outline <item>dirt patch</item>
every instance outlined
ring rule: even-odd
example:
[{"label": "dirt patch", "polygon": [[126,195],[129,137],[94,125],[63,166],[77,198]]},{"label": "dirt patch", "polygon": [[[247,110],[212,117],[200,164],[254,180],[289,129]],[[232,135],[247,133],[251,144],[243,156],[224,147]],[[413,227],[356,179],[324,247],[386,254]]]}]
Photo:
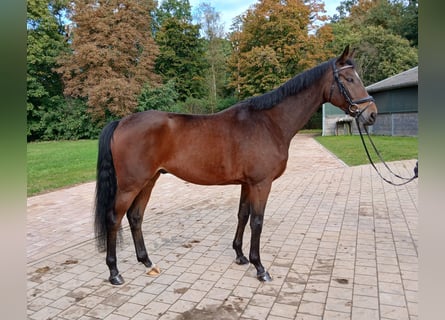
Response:
[{"label": "dirt patch", "polygon": [[47,266],[45,266],[40,268],[39,268],[34,271],[35,275],[33,275],[30,279],[30,281],[37,282],[41,282],[41,279],[43,275],[44,275],[51,270],[51,268]]},{"label": "dirt patch", "polygon": [[176,320],[228,320],[239,319],[240,315],[240,310],[236,310],[239,309],[236,305],[228,304],[224,304],[219,306],[209,306],[202,309],[194,309],[185,312],[176,318]]},{"label": "dirt patch", "polygon": [[39,274],[43,274],[49,271],[50,269],[50,267],[46,266],[44,267],[43,267],[36,269],[35,273]]},{"label": "dirt patch", "polygon": [[182,247],[186,248],[190,248],[193,247],[193,244],[200,243],[200,240],[192,240],[188,242],[183,244]]},{"label": "dirt patch", "polygon": [[184,287],[185,288],[180,288],[174,289],[174,293],[183,294],[187,292],[188,290],[188,288]]},{"label": "dirt patch", "polygon": [[337,283],[342,284],[348,284],[349,282],[349,280],[347,279],[341,278],[337,278],[335,279],[334,279]]}]

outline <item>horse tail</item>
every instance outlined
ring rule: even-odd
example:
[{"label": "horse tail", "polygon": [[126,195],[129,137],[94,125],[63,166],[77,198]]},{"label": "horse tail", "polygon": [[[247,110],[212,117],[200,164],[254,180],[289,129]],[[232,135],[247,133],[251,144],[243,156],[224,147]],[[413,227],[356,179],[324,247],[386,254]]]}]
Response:
[{"label": "horse tail", "polygon": [[108,228],[107,217],[113,209],[115,203],[115,199],[117,188],[117,183],[111,148],[111,141],[115,130],[120,121],[114,121],[107,124],[102,131],[99,138],[99,145],[97,165],[96,178],[95,212],[94,224],[94,228],[96,239],[97,248],[103,252],[106,248],[107,234]]}]

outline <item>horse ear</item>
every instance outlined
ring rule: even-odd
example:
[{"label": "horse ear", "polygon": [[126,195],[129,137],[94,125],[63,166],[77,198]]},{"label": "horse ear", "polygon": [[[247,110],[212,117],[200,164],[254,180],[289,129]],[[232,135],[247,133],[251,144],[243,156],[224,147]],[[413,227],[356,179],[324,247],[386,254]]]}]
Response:
[{"label": "horse ear", "polygon": [[353,48],[351,53],[350,54],[350,58],[353,59],[355,58],[356,50],[357,49]]},{"label": "horse ear", "polygon": [[[345,48],[342,54],[337,60],[337,62],[341,63],[345,63],[346,61],[350,56],[350,48],[349,43]],[[352,53],[353,55],[353,52]]]}]

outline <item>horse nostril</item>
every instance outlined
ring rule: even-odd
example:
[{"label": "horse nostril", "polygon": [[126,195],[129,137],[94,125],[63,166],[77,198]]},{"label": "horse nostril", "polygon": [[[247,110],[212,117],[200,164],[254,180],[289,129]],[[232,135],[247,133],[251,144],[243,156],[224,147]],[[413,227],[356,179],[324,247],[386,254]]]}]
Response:
[{"label": "horse nostril", "polygon": [[376,112],[372,112],[369,117],[370,121],[373,123],[375,122],[377,115],[377,113]]}]

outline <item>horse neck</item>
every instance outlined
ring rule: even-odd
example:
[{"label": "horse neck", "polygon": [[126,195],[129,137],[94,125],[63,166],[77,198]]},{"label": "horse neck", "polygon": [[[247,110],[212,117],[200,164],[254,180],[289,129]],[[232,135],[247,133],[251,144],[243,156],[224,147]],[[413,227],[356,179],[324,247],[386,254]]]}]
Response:
[{"label": "horse neck", "polygon": [[310,118],[326,100],[321,93],[325,91],[323,87],[324,80],[316,83],[301,91],[297,94],[289,96],[273,108],[269,110],[271,117],[281,132],[282,137],[289,143],[298,131],[308,122]]}]

